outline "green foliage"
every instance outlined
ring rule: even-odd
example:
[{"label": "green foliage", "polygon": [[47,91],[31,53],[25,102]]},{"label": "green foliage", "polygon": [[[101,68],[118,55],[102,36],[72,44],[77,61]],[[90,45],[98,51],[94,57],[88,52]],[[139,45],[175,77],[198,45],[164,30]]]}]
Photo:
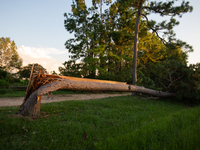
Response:
[{"label": "green foliage", "polygon": [[[8,72],[3,70],[4,69],[0,68],[0,86],[4,86],[9,86],[8,77]],[[7,88],[3,88],[1,87],[0,90],[0,94],[5,94],[7,92]]]},{"label": "green foliage", "polygon": [[28,85],[28,82],[30,81],[26,80],[20,80],[20,83],[23,85]]},{"label": "green foliage", "polygon": [[0,86],[3,86],[0,88],[0,92],[1,96],[3,94],[9,93],[7,92],[12,92],[9,88],[8,90],[9,85],[15,82],[18,82],[18,79],[14,78],[11,74],[4,70],[5,69],[0,68]]},{"label": "green foliage", "polygon": [[57,75],[57,74],[54,69],[51,73],[53,75]]},{"label": "green foliage", "polygon": [[[133,63],[133,56],[137,56],[137,63],[138,78],[137,85],[143,86],[148,88],[170,92],[175,92],[179,98],[186,98],[198,100],[199,98],[199,79],[196,78],[199,74],[198,71],[194,71],[194,66],[187,67],[188,52],[193,52],[193,47],[182,41],[175,38],[175,34],[173,28],[179,24],[175,17],[181,17],[184,13],[191,12],[193,8],[189,4],[188,2],[183,1],[180,5],[176,5],[175,1],[170,0],[165,2],[161,2],[151,1],[149,4],[147,0],[142,1],[128,0],[118,0],[112,3],[110,1],[94,0],[92,7],[87,7],[83,0],[75,0],[72,5],[72,13],[66,14],[65,27],[67,31],[74,34],[74,38],[68,40],[65,45],[71,54],[71,60],[64,63],[64,68],[60,67],[60,74],[65,75],[80,77],[95,78],[107,80],[112,80],[126,82],[130,85],[132,83]],[[139,25],[139,38],[137,54],[133,54],[135,33],[136,21],[136,16],[140,2],[142,3],[141,19]],[[164,16],[170,16],[170,20],[164,20],[159,23],[153,20],[148,20],[148,17],[152,12]],[[102,7],[106,2],[108,5],[108,9],[105,9],[102,13]],[[164,32],[162,37],[158,34],[159,31]],[[76,63],[79,58],[80,63]]]},{"label": "green foliage", "polygon": [[72,13],[66,14],[65,15],[66,18],[65,23],[65,27],[68,32],[73,33],[75,38],[67,40],[65,44],[67,49],[68,49],[71,54],[72,61],[74,61],[78,59],[83,59],[84,64],[88,67],[85,71],[86,71],[85,75],[95,78],[95,72],[96,68],[95,68],[94,64],[89,63],[98,56],[96,55],[98,54],[94,54],[94,48],[97,47],[98,42],[98,30],[100,22],[100,20],[99,15],[94,11],[98,11],[96,7],[87,8],[87,7],[84,2],[80,0],[75,0],[77,1],[73,1],[72,8]]},{"label": "green foliage", "polygon": [[182,99],[186,99],[190,102],[193,103],[195,100],[197,104],[198,103],[200,102],[200,87],[199,89],[200,80],[199,76],[200,74],[199,67],[199,63],[195,65],[190,65],[189,67],[184,63],[180,61],[174,60],[165,60],[167,61],[152,62],[147,63],[144,65],[139,64],[138,81],[138,85],[153,89],[164,91],[177,93],[177,98]]},{"label": "green foliage", "polygon": [[76,61],[74,60],[69,60],[71,61],[66,61],[63,63],[64,67],[59,67],[60,74],[64,76],[70,76],[77,77],[81,77],[82,73],[81,74],[82,69],[81,71],[82,67],[81,69],[82,64],[80,63],[76,63]]},{"label": "green foliage", "polygon": [[[123,1],[119,0],[119,2],[125,9],[130,8],[134,8],[138,10],[137,15],[134,44],[133,73],[133,83],[135,86],[137,79],[137,61],[138,41],[138,35],[140,35],[139,31],[140,27],[141,22],[142,24],[141,17],[143,17],[147,22],[147,27],[156,33],[156,34],[165,45],[167,47],[169,42],[170,44],[177,40],[175,38],[175,34],[173,31],[173,27],[179,24],[179,22],[173,17],[177,16],[182,17],[182,14],[193,11],[192,10],[192,6],[189,6],[189,2],[187,2],[183,1],[180,6],[175,6],[174,1],[170,0],[166,2],[161,2],[151,1],[149,6],[146,4],[147,0],[134,1],[134,0],[127,1]],[[154,20],[149,21],[148,17],[147,16],[152,13],[159,14],[161,15],[159,16],[169,16],[171,17],[169,21],[165,20],[160,23],[157,24]],[[160,37],[158,33],[161,29],[163,32],[163,38]],[[168,39],[168,43],[166,42],[166,36]]]},{"label": "green foliage", "polygon": [[[131,48],[132,46],[131,41],[133,37],[133,33],[132,33],[134,26],[130,23],[134,22],[130,19],[128,27],[126,24],[126,15],[122,13],[122,11],[118,14],[118,2],[112,4],[110,8],[105,10],[104,13],[99,14],[98,9],[101,9],[103,2],[101,1],[93,1],[93,6],[89,8],[85,6],[84,2],[79,1],[75,1],[72,5],[73,13],[71,14],[65,14],[66,18],[65,22],[65,26],[68,31],[75,34],[74,39],[69,39],[66,43],[66,47],[72,55],[71,57],[73,61],[80,58],[82,59],[82,69],[78,69],[82,77],[96,78],[100,78],[102,79],[108,76],[107,78],[119,77],[123,70],[127,70],[126,66],[129,68],[132,55]],[[120,13],[123,15],[123,19],[119,19]],[[109,1],[103,1],[108,4]],[[96,4],[100,4],[98,8]],[[117,78],[117,80],[122,80],[119,78]],[[73,24],[77,21],[76,25]],[[80,7],[82,5],[85,7]],[[131,11],[129,11],[130,16]]]},{"label": "green foliage", "polygon": [[8,72],[3,70],[5,69],[4,68],[0,68],[0,79],[6,79],[8,75]]},{"label": "green foliage", "polygon": [[145,88],[148,88],[158,90],[162,90],[158,88],[153,80],[148,76],[143,73],[144,72],[139,71],[138,73],[138,77],[137,84],[139,86],[145,86]]},{"label": "green foliage", "polygon": [[[6,94],[7,93],[7,89],[6,88],[0,88],[0,94]],[[0,84],[2,84],[0,79]],[[0,85],[1,86],[1,85]]]},{"label": "green foliage", "polygon": [[183,14],[188,12],[192,12],[193,8],[193,7],[189,5],[189,2],[182,1],[181,5],[179,6],[173,6],[175,5],[175,1],[171,0],[170,0],[166,2],[159,2],[153,1],[155,2],[150,2],[150,3],[149,7],[145,7],[151,12],[160,14],[162,16],[173,16],[171,17],[177,16],[182,17]]},{"label": "green foliage", "polygon": [[198,62],[195,66],[194,64],[189,66],[187,70],[187,72],[185,72],[185,75],[183,79],[181,81],[180,79],[179,86],[182,88],[178,89],[177,88],[177,93],[179,97],[180,98],[184,98],[188,100],[189,101],[194,101],[192,102],[196,101],[196,103],[199,103],[200,99],[200,85],[199,87],[200,83],[200,65]]},{"label": "green foliage", "polygon": [[7,71],[11,71],[15,69],[19,69],[22,65],[22,60],[17,52],[17,48],[14,41],[11,41],[10,38],[6,38],[2,37],[1,39],[0,37],[0,67],[5,67],[3,68]]},{"label": "green foliage", "polygon": [[[182,17],[183,14],[190,12],[192,12],[193,8],[194,7],[190,6],[188,0],[187,2],[183,1],[182,2],[179,6],[177,6],[175,1],[174,0],[170,0],[165,2],[159,1],[161,2],[151,1],[148,7],[148,5],[147,5],[143,7],[147,12],[146,11],[146,15],[148,15],[152,13],[158,14],[161,16],[168,16],[172,17],[168,20],[170,21],[165,20],[159,23],[157,23],[154,20],[148,21],[148,27],[154,31],[155,32],[157,32],[161,30],[163,31],[165,37],[167,36],[170,43],[173,42],[175,34],[174,35],[173,28],[178,25],[179,25],[179,23],[175,18],[176,16],[181,17]],[[144,0],[143,3],[145,2]]]},{"label": "green foliage", "polygon": [[19,82],[19,79],[17,78],[12,74],[6,71],[5,70],[4,68],[0,68],[0,86],[9,86],[7,85],[11,84],[15,82]]},{"label": "green foliage", "polygon": [[144,100],[137,96],[127,96],[123,97],[115,97],[96,100],[80,101],[70,101],[45,104],[41,104],[41,118],[35,119],[33,120],[27,117],[15,117],[15,113],[18,111],[19,107],[0,107],[0,142],[1,140],[0,149],[95,149],[132,149],[136,150],[145,149],[187,149],[198,149],[199,145],[200,107],[190,108],[183,104],[177,103],[175,99],[169,99],[151,100],[153,99]]},{"label": "green foliage", "polygon": [[[20,78],[26,78],[26,79],[30,77],[31,69],[32,71],[32,66],[33,64],[28,64],[28,65],[21,68],[18,73],[20,76]],[[34,63],[34,66],[33,73],[39,73],[39,71],[44,71],[44,73],[47,73],[46,69],[42,66],[41,65],[36,63],[35,65]]]},{"label": "green foliage", "polygon": [[4,79],[0,79],[0,86],[9,86],[9,83]]}]

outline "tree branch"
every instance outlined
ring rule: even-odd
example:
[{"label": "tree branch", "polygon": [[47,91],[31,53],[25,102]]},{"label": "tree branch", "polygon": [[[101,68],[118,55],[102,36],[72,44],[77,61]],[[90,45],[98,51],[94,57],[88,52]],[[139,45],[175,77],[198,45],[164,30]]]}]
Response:
[{"label": "tree branch", "polygon": [[[166,41],[162,38],[160,37],[158,33],[154,28],[150,27],[149,27],[152,31],[156,33],[157,37],[161,40],[163,44],[166,44]],[[146,15],[142,14],[143,18],[144,16],[147,22],[147,26],[149,21]]]},{"label": "tree branch", "polygon": [[[163,16],[164,15],[166,15],[166,14],[164,11],[157,10],[151,7],[146,6],[144,7],[143,8],[143,9],[147,9],[151,11],[154,11],[155,13],[159,13]],[[167,14],[169,16],[172,16],[173,18],[174,14]]]},{"label": "tree branch", "polygon": [[186,75],[184,73],[183,75],[174,80],[173,82],[175,82],[184,76]]}]

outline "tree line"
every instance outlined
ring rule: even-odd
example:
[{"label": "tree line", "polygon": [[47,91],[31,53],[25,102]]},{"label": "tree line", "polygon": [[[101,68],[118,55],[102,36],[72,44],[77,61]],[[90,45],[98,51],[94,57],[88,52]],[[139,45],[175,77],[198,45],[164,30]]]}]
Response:
[{"label": "tree line", "polygon": [[[188,53],[193,51],[193,47],[181,40],[176,38],[173,28],[179,24],[176,16],[180,17],[185,13],[192,11],[192,6],[189,5],[189,2],[182,1],[181,5],[177,5],[175,1],[169,0],[165,2],[155,2],[144,0],[117,0],[113,2],[110,0],[91,0],[92,4],[89,8],[84,0],[73,0],[71,7],[71,13],[65,13],[64,27],[68,32],[73,34],[74,38],[68,39],[65,44],[70,54],[70,60],[63,63],[63,67],[59,67],[60,75],[88,78],[121,81],[130,84],[135,84],[149,88],[162,91],[175,92],[179,98],[193,99],[200,99],[200,63],[187,66]],[[19,69],[15,76],[17,78],[28,78],[30,72],[31,64],[24,67],[21,66],[22,62],[21,58],[15,54],[10,57],[11,62],[15,60],[16,63],[6,63],[3,60],[7,54],[1,51],[5,48],[1,45],[10,38],[1,38],[0,44],[1,52],[1,70],[8,72],[13,69]],[[155,13],[161,16],[168,16],[168,19],[158,23],[154,20],[149,20],[148,17],[151,13]],[[38,64],[38,69],[47,70]],[[14,42],[13,45],[13,49],[16,49]]]},{"label": "tree line", "polygon": [[[30,76],[30,74],[32,67],[33,64],[29,64],[26,66],[22,66],[22,62],[23,62],[22,58],[19,56],[15,42],[13,41],[8,37],[4,38],[5,37],[1,37],[0,40],[0,86],[8,86],[13,84],[22,85],[27,85],[28,79]],[[47,71],[42,65],[38,64],[34,64],[34,71],[32,72],[36,73],[42,70],[46,73],[47,73]],[[7,91],[6,89],[2,88],[0,90],[0,94],[6,93]]]},{"label": "tree line", "polygon": [[[71,13],[64,13],[65,19],[64,25],[66,30],[70,33],[74,35],[74,37],[66,41],[65,45],[71,55],[70,56],[70,60],[63,63],[64,67],[59,68],[61,74],[66,75],[80,77],[102,79],[127,82],[128,84],[132,84],[163,91],[176,92],[179,98],[192,98],[199,99],[200,82],[199,77],[199,63],[187,66],[188,53],[193,51],[193,47],[181,40],[176,38],[173,28],[179,24],[176,17],[181,17],[185,13],[192,12],[193,8],[188,2],[183,1],[179,4],[172,0],[164,1],[132,0],[116,0],[113,2],[110,0],[92,0],[92,4],[89,8],[84,0],[73,0],[71,7]],[[149,20],[148,16],[153,13],[166,17],[166,20],[157,23],[155,20]],[[106,8],[103,12],[102,8]]]}]

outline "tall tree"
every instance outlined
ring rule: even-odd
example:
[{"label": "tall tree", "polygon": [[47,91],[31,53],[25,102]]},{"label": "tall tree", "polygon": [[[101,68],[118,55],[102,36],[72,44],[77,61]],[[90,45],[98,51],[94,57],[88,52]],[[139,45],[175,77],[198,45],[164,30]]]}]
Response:
[{"label": "tall tree", "polygon": [[74,0],[72,6],[72,13],[65,13],[64,15],[66,18],[64,22],[65,29],[70,33],[73,33],[75,38],[72,38],[66,41],[65,45],[66,47],[72,55],[69,57],[72,59],[79,59],[86,56],[87,48],[88,44],[87,37],[88,33],[87,26],[87,21],[88,11],[86,6],[83,0]]},{"label": "tall tree", "polygon": [[[85,1],[81,0],[74,0],[72,6],[72,13],[65,14],[66,19],[65,22],[65,27],[70,33],[74,33],[74,38],[67,40],[65,44],[70,53],[72,54],[71,57],[74,61],[80,59],[84,62],[83,68],[84,72],[84,77],[95,78],[96,74],[96,71],[99,66],[100,60],[99,62],[99,58],[101,59],[100,53],[101,54],[102,54],[102,50],[104,46],[102,44],[103,34],[104,29],[101,20],[103,19],[103,15],[99,14],[97,4],[102,4],[103,1],[93,1],[93,5],[89,8],[86,6]],[[108,0],[104,1],[108,3]]]},{"label": "tall tree", "polygon": [[22,60],[17,52],[17,48],[14,41],[11,41],[10,38],[6,38],[2,37],[1,39],[0,37],[0,67],[6,68],[5,69],[5,70],[10,72],[11,71],[15,69],[19,69],[22,65]]},{"label": "tall tree", "polygon": [[[91,68],[90,66],[92,66],[90,59],[94,58],[93,57],[93,53],[91,47],[95,38],[96,37],[94,37],[92,42],[92,38],[89,36],[96,36],[92,34],[91,35],[90,27],[91,29],[91,25],[89,23],[90,19],[89,18],[89,11],[86,5],[84,0],[74,0],[72,6],[72,13],[64,14],[64,15],[66,18],[65,23],[65,27],[67,31],[74,34],[74,38],[72,38],[66,41],[65,46],[66,44],[66,47],[72,55],[70,56],[73,61],[79,60],[82,59],[87,63],[84,65],[90,69],[87,69],[87,76],[93,76],[90,74],[94,74],[94,72]],[[89,64],[89,68],[88,66]]]},{"label": "tall tree", "polygon": [[[105,48],[101,50],[101,54],[100,52],[99,59],[100,65],[98,69],[99,74],[99,78],[113,80],[118,80],[122,81],[121,79],[125,77],[121,74],[125,74],[124,69],[126,65],[129,64],[128,56],[129,57],[132,57],[132,52],[130,56],[129,50],[132,45],[134,45],[129,41],[132,41],[130,36],[133,36],[133,29],[132,31],[133,26],[132,24],[135,17],[131,14],[133,14],[131,11],[127,13],[124,13],[120,6],[118,2],[113,2],[109,8],[110,9],[105,9],[104,13],[103,14],[103,20],[101,24],[100,25],[100,30],[99,45],[100,45]],[[127,15],[133,16],[132,18],[131,19],[127,18]]]},{"label": "tall tree", "polygon": [[96,5],[98,4],[99,5],[100,13],[100,18],[102,24],[103,22],[103,3],[106,3],[108,6],[111,2],[112,4],[112,0],[92,0],[92,3],[94,7],[98,7]]},{"label": "tall tree", "polygon": [[[164,30],[164,35],[168,35],[168,42],[173,42],[175,41],[173,29],[174,26],[179,24],[179,22],[174,18],[177,16],[182,17],[183,14],[189,12],[190,12],[194,9],[189,4],[189,2],[182,1],[181,5],[180,6],[176,6],[175,2],[179,0],[169,0],[165,2],[161,2],[151,1],[149,6],[146,2],[149,0],[117,0],[126,7],[128,7],[137,8],[138,12],[137,13],[137,17],[135,29],[134,45],[134,49],[133,56],[134,54],[133,65],[133,85],[136,85],[137,79],[137,58],[138,44],[139,24],[140,26],[141,17],[145,17],[143,18],[146,19],[148,27],[149,28],[154,32],[156,33],[158,37],[159,37],[167,47],[167,43],[165,39],[160,37],[158,33],[159,30]],[[171,18],[168,23],[166,20],[161,22],[157,24],[156,21],[150,20],[152,21],[149,21],[147,15],[151,15],[149,14],[154,13],[161,15],[159,16],[170,16]]]}]

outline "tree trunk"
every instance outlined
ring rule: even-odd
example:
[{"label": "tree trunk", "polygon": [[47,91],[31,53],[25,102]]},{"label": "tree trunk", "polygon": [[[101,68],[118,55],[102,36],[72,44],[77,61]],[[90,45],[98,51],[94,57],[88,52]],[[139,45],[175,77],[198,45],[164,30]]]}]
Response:
[{"label": "tree trunk", "polygon": [[138,40],[139,28],[140,20],[142,12],[142,0],[140,0],[140,3],[139,4],[137,16],[136,23],[135,31],[134,44],[133,60],[133,66],[132,81],[133,83],[131,84],[136,85],[137,79],[137,56],[138,44]]},{"label": "tree trunk", "polygon": [[94,91],[118,91],[135,92],[147,94],[160,97],[172,97],[176,95],[174,93],[170,93],[158,91],[137,86],[131,85],[129,85],[123,82],[119,82],[103,80],[88,79],[82,78],[69,77],[65,76],[45,75],[40,75],[40,74],[34,78],[33,77],[32,86],[29,91],[26,99],[21,106],[18,112],[18,114],[25,116],[27,116],[36,117],[40,115],[40,108],[41,96],[46,93],[50,91],[55,91],[61,89],[75,90]]},{"label": "tree trunk", "polygon": [[36,89],[36,91],[32,93],[26,101],[21,105],[19,110],[18,113],[19,114],[20,114],[24,116],[30,116],[34,118],[38,118],[36,117],[40,116],[40,107],[41,99],[41,95],[38,95],[37,92],[38,92]]}]

